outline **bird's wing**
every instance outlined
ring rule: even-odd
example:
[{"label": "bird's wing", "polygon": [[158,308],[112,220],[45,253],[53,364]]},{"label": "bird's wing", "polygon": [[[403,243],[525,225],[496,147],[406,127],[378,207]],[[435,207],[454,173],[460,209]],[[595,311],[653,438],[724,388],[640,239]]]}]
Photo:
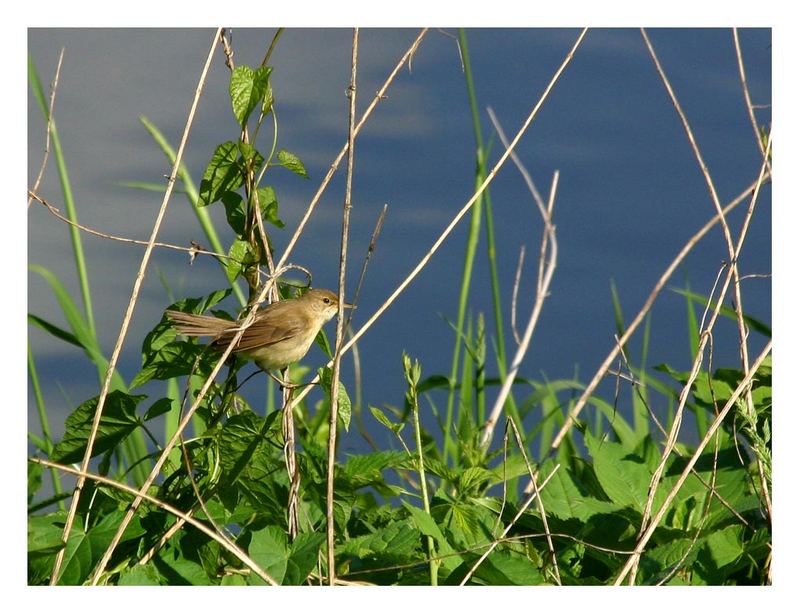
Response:
[{"label": "bird's wing", "polygon": [[[235,351],[242,352],[274,344],[286,339],[293,337],[306,329],[307,325],[304,318],[292,316],[286,313],[276,313],[272,310],[261,312],[255,322],[246,329]],[[215,340],[215,346],[224,347],[228,345],[238,331],[238,327],[226,331]]]}]

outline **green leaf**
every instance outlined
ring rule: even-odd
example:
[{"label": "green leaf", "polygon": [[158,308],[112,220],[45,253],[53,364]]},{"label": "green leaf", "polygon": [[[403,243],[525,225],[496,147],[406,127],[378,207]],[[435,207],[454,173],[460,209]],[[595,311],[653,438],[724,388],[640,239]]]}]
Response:
[{"label": "green leaf", "polygon": [[162,584],[162,576],[158,571],[154,563],[150,562],[146,564],[124,569],[121,573],[118,582],[118,586],[158,586]]},{"label": "green leaf", "polygon": [[240,274],[242,274],[246,267],[253,263],[255,259],[250,243],[241,239],[236,239],[232,244],[228,253],[229,258],[226,262],[225,267],[226,276],[229,282],[233,283]]},{"label": "green leaf", "polygon": [[238,189],[243,183],[244,179],[241,168],[237,162],[239,151],[238,143],[227,141],[217,147],[209,163],[204,171],[200,186],[198,204],[201,207],[209,205],[220,200],[225,193]]},{"label": "green leaf", "polygon": [[499,549],[495,549],[481,564],[476,571],[473,578],[491,586],[503,586],[507,585],[522,586],[529,586],[545,584],[545,579],[531,560],[524,556],[515,552]]},{"label": "green leaf", "polygon": [[[125,510],[115,510],[103,517],[97,524],[85,532],[80,523],[73,525],[72,532],[67,542],[62,563],[62,569],[58,585],[80,585],[86,581],[103,553],[111,542],[125,514]],[[137,517],[132,521],[126,529],[122,537],[123,542],[139,537],[145,533]]]},{"label": "green leaf", "polygon": [[55,337],[74,345],[83,349],[83,346],[76,336],[63,329],[52,324],[40,317],[29,313],[28,318],[29,322],[38,326]]},{"label": "green leaf", "polygon": [[[96,367],[101,378],[105,376],[108,363],[100,348],[99,342],[86,322],[82,314],[61,282],[54,274],[44,267],[34,264],[30,264],[28,269],[41,275],[50,286],[72,331],[72,336],[62,329],[58,329],[60,338],[67,340],[71,343],[77,342],[78,347],[83,348],[89,358]],[[112,384],[114,388],[122,389],[126,386],[119,374],[115,372],[113,377]],[[37,324],[43,324],[44,320],[32,314],[32,317]],[[56,333],[55,327],[51,327],[49,332]]]},{"label": "green leaf", "polygon": [[310,178],[301,160],[294,154],[286,150],[280,149],[277,154],[277,158],[280,165],[305,178]]},{"label": "green leaf", "polygon": [[405,423],[392,423],[383,411],[379,408],[369,404],[370,411],[375,419],[393,432],[398,433],[405,427]]},{"label": "green leaf", "polygon": [[167,413],[173,409],[173,404],[177,410],[177,402],[169,398],[161,398],[151,405],[145,413],[144,417],[144,421],[148,421],[156,417]]},{"label": "green leaf", "polygon": [[326,538],[324,532],[307,532],[298,534],[290,547],[290,552],[286,567],[286,572],[284,584],[296,585],[300,585],[304,583],[311,572],[317,565],[320,549]]},{"label": "green leaf", "polygon": [[336,551],[337,555],[351,556],[365,558],[377,555],[384,559],[395,559],[414,555],[420,543],[420,531],[411,525],[410,521],[395,521],[387,526],[379,528],[368,534],[349,539],[337,546]]},{"label": "green leaf", "polygon": [[250,115],[257,104],[266,100],[268,95],[271,97],[269,82],[269,78],[272,68],[268,66],[262,66],[254,70],[250,66],[242,65],[235,68],[231,75],[230,86],[229,88],[233,112],[240,126],[244,127]]},{"label": "green leaf", "polygon": [[[145,337],[142,347],[142,368],[130,384],[132,389],[142,385],[152,379],[167,379],[192,373],[197,357],[206,349],[194,341],[176,341],[177,333],[168,319],[164,315],[160,322]],[[192,313],[201,313],[212,307],[231,294],[231,288],[215,291],[204,297],[183,299],[171,305],[170,309]],[[197,374],[202,376],[204,371],[202,362],[198,367]]]},{"label": "green leaf", "polygon": [[743,526],[731,525],[711,534],[706,539],[706,547],[709,555],[719,569],[734,561],[743,554],[743,545],[742,541],[743,533]]},{"label": "green leaf", "polygon": [[434,374],[426,378],[417,385],[417,393],[420,394],[435,389],[448,389],[450,385],[450,381],[448,377],[440,374]]},{"label": "green leaf", "polygon": [[[289,555],[288,538],[284,530],[277,526],[268,526],[252,533],[248,550],[249,556],[257,563],[274,579],[279,583],[282,583],[287,572]],[[261,585],[265,582],[259,577],[253,574],[252,583]]]},{"label": "green leaf", "polygon": [[228,419],[218,438],[220,464],[225,474],[225,482],[232,485],[242,473],[251,480],[266,479],[272,470],[271,466],[266,466],[264,457],[271,458],[272,452],[271,439],[276,439],[281,427],[279,417],[281,412],[272,412],[262,419],[250,410],[246,410]]},{"label": "green leaf", "polygon": [[[338,387],[338,416],[344,425],[345,431],[349,431],[349,427],[352,413],[352,405],[349,396],[343,383],[339,380]],[[327,367],[323,367],[317,370],[320,377],[320,382],[329,399],[331,397],[332,369]]]},{"label": "green leaf", "polygon": [[28,585],[34,585],[41,584],[49,580],[57,552],[62,549],[64,543],[62,539],[63,527],[67,512],[60,511],[44,516],[29,516],[27,529],[28,553]]},{"label": "green leaf", "polygon": [[42,477],[43,469],[41,464],[35,463],[28,463],[27,493],[28,497],[27,501],[29,505],[38,491],[42,484]]},{"label": "green leaf", "polygon": [[434,519],[429,513],[422,509],[413,506],[402,500],[403,507],[410,513],[411,518],[418,529],[424,535],[433,537],[437,544],[437,550],[441,555],[445,555],[453,553],[453,549]]},{"label": "green leaf", "polygon": [[479,466],[475,466],[466,468],[459,477],[458,486],[460,492],[466,493],[479,491],[481,487],[485,487],[494,476],[493,472]]},{"label": "green leaf", "polygon": [[222,194],[221,199],[225,209],[226,217],[228,223],[235,233],[240,237],[244,232],[246,215],[245,208],[245,203],[243,197],[236,192],[230,191]]},{"label": "green leaf", "polygon": [[650,479],[650,473],[643,460],[632,453],[622,445],[615,442],[598,440],[587,431],[584,434],[584,441],[588,451],[594,461],[594,471],[603,489],[612,502],[625,506],[631,506],[638,511],[643,511],[647,498]]},{"label": "green leaf", "polygon": [[[582,494],[571,472],[562,466],[540,492],[544,506],[548,513],[564,520],[572,518],[584,522],[596,514],[611,514],[620,510],[620,506],[616,504],[599,500],[593,497]],[[547,475],[552,470],[553,461],[547,461],[540,470],[540,475]]]},{"label": "green leaf", "polygon": [[[745,314],[743,318],[745,325],[750,329],[763,335],[768,338],[772,338],[772,332],[770,326],[756,319]],[[684,296],[690,299],[701,306],[705,306],[708,302],[708,298],[700,294],[691,291],[678,288],[670,288],[675,292]],[[737,312],[733,309],[723,305],[719,314],[733,321],[737,321],[738,317]]]},{"label": "green leaf", "polygon": [[266,186],[257,189],[258,200],[261,210],[262,218],[267,222],[279,228],[283,228],[285,224],[278,216],[278,203],[275,191],[271,186]]},{"label": "green leaf", "polygon": [[202,586],[216,584],[217,582],[208,576],[202,565],[186,556],[179,547],[168,546],[159,550],[154,560],[155,566],[159,569],[169,585],[179,585]]},{"label": "green leaf", "polygon": [[[137,406],[147,395],[130,395],[120,391],[112,391],[107,396],[97,435],[92,451],[92,458],[113,448],[134,431],[140,424],[135,412]],[[83,458],[99,398],[99,396],[86,401],[70,414],[66,421],[66,430],[62,440],[53,448],[52,459],[58,462],[67,463],[80,462]]]}]

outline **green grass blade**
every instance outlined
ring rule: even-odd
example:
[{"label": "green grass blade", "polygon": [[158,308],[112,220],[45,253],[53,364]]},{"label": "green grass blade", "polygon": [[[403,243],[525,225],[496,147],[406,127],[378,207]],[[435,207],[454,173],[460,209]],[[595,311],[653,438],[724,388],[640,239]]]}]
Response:
[{"label": "green grass blade", "polygon": [[[76,224],[78,220],[75,205],[65,161],[59,138],[55,120],[49,117],[49,109],[36,68],[31,57],[29,57],[28,67],[29,83],[45,120],[51,119],[51,150],[55,159],[62,188],[67,216],[70,221]],[[79,229],[74,224],[70,224],[69,230],[82,297],[85,309],[86,326],[93,335],[95,331],[95,324],[88,276]]]},{"label": "green grass blade", "polygon": [[[201,227],[207,238],[212,250],[218,253],[227,253],[227,250],[223,248],[208,210],[198,206],[199,194],[190,174],[182,162],[178,172],[178,177],[183,185],[183,189],[196,215]],[[174,164],[176,155],[174,150],[157,126],[144,116],[140,116],[139,120],[162,151],[170,163]],[[238,283],[232,284],[234,293],[242,306],[248,302]],[[224,272],[224,263],[220,264]],[[148,186],[140,189],[150,189]]]},{"label": "green grass blade", "polygon": [[[28,368],[34,395],[34,397],[42,433],[42,439],[36,445],[49,455],[54,445],[52,441],[46,409],[36,369],[34,357],[29,345],[27,351]],[[50,468],[50,473],[55,496],[59,497],[63,491],[58,471],[54,468]],[[59,509],[64,510],[63,500],[58,499],[58,503]]]},{"label": "green grass blade", "polygon": [[[749,329],[758,333],[768,338],[772,338],[772,331],[770,326],[763,322],[745,314],[743,316],[744,322]],[[673,291],[686,297],[692,301],[704,307],[708,301],[707,297],[690,291],[677,288],[672,288]],[[719,314],[735,322],[739,320],[735,310],[726,306],[722,306]]]}]

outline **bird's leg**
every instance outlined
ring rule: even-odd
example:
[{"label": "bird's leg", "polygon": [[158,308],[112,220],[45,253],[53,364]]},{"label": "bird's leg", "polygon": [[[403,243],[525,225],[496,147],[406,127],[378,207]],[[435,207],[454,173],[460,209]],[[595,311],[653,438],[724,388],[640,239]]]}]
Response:
[{"label": "bird's leg", "polygon": [[291,390],[304,387],[312,384],[312,382],[295,384],[293,383],[284,381],[271,372],[267,371],[265,372],[284,389]]}]

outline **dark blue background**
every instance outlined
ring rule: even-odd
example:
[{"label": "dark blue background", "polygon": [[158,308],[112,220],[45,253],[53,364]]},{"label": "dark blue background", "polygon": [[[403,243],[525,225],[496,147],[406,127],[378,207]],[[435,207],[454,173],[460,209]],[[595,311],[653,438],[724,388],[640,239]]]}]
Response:
[{"label": "dark blue background", "polygon": [[[590,378],[613,345],[614,326],[610,287],[613,279],[628,321],[637,313],[659,276],[691,235],[716,212],[684,131],[637,29],[591,29],[517,150],[544,195],[555,169],[561,172],[555,211],[560,258],[550,293],[520,375],[533,379]],[[107,232],[146,239],[162,197],[121,187],[119,181],[161,181],[170,168],[136,119],[145,114],[176,144],[212,34],[211,30],[30,30],[28,47],[45,84],[50,80],[60,46],[67,45],[55,113],[82,222]],[[389,210],[353,323],[358,327],[410,271],[473,190],[475,159],[471,117],[455,40],[432,29],[357,140],[348,290],[352,292],[379,209],[388,202]],[[351,34],[350,30],[287,30],[272,57],[280,145],[301,156],[313,179],[307,182],[279,169],[266,181],[276,188],[287,230],[272,234],[279,255],[345,138]],[[757,178],[761,156],[745,108],[730,29],[653,29],[648,33],[693,129],[723,205]],[[455,321],[468,216],[425,270],[360,343],[366,405],[403,404],[404,385],[400,357],[403,349],[422,362],[424,375],[449,374],[454,335],[444,318]],[[509,136],[515,133],[580,32],[574,29],[469,29],[470,56],[480,108],[492,106]],[[542,223],[520,176],[509,161],[491,185],[509,358],[515,347],[508,328],[511,291],[520,245],[527,246],[526,269],[520,300],[520,330],[529,316]],[[127,340],[120,370],[128,381],[138,371],[141,341],[170,301],[156,273],[162,271],[176,297],[199,296],[226,285],[215,263],[201,261],[190,267],[182,254],[156,253]],[[143,250],[91,237],[84,238],[101,341],[110,356]],[[30,327],[29,336],[52,421],[99,391],[94,369],[80,351]],[[315,286],[336,288],[343,172],[338,173],[290,260],[313,270]],[[237,138],[227,93],[228,72],[218,53],[189,143],[185,160],[197,183],[217,143]],[[691,364],[684,298],[667,290],[653,308],[648,364],[668,363],[680,371]],[[359,109],[363,108],[415,35],[413,30],[370,29],[361,31]],[[51,268],[78,295],[66,228],[41,208],[33,207],[28,216],[29,261]],[[728,252],[718,226],[700,243],[668,285],[708,293]],[[754,103],[771,103],[771,35],[768,29],[744,29],[739,32]],[[740,262],[741,275],[771,273],[771,188],[764,187]],[[206,243],[184,198],[174,195],[160,239],[186,245],[191,238]],[[487,331],[494,332],[484,238],[480,239],[469,309],[487,314]],[[272,30],[234,30],[237,63],[258,64],[271,38]],[[745,312],[771,323],[771,280],[747,279],[742,288]],[[38,275],[29,275],[29,311],[65,325],[53,296]],[[720,321],[714,337],[714,366],[739,366],[735,325]],[[29,104],[29,184],[39,169],[45,126],[32,98]],[[52,157],[41,194],[63,207]],[[363,450],[363,441],[353,432],[340,439],[343,451]],[[368,413],[365,417],[382,446],[395,444]],[[735,237],[740,229],[745,204],[729,220]],[[756,111],[759,123],[770,126],[770,107]],[[247,385],[254,403],[261,399],[261,383]],[[316,368],[324,359],[316,348],[306,359]],[[485,111],[481,114],[485,142],[492,130]],[[751,355],[760,351],[764,340],[751,336]],[[503,151],[494,137],[491,166]],[[352,368],[347,360],[343,380],[351,387]],[[601,392],[609,397],[614,382],[606,382]],[[218,229],[224,228],[222,211],[217,208]],[[64,425],[51,424],[57,437]],[[489,376],[497,375],[492,357]],[[442,409],[444,397],[432,396]]]}]

